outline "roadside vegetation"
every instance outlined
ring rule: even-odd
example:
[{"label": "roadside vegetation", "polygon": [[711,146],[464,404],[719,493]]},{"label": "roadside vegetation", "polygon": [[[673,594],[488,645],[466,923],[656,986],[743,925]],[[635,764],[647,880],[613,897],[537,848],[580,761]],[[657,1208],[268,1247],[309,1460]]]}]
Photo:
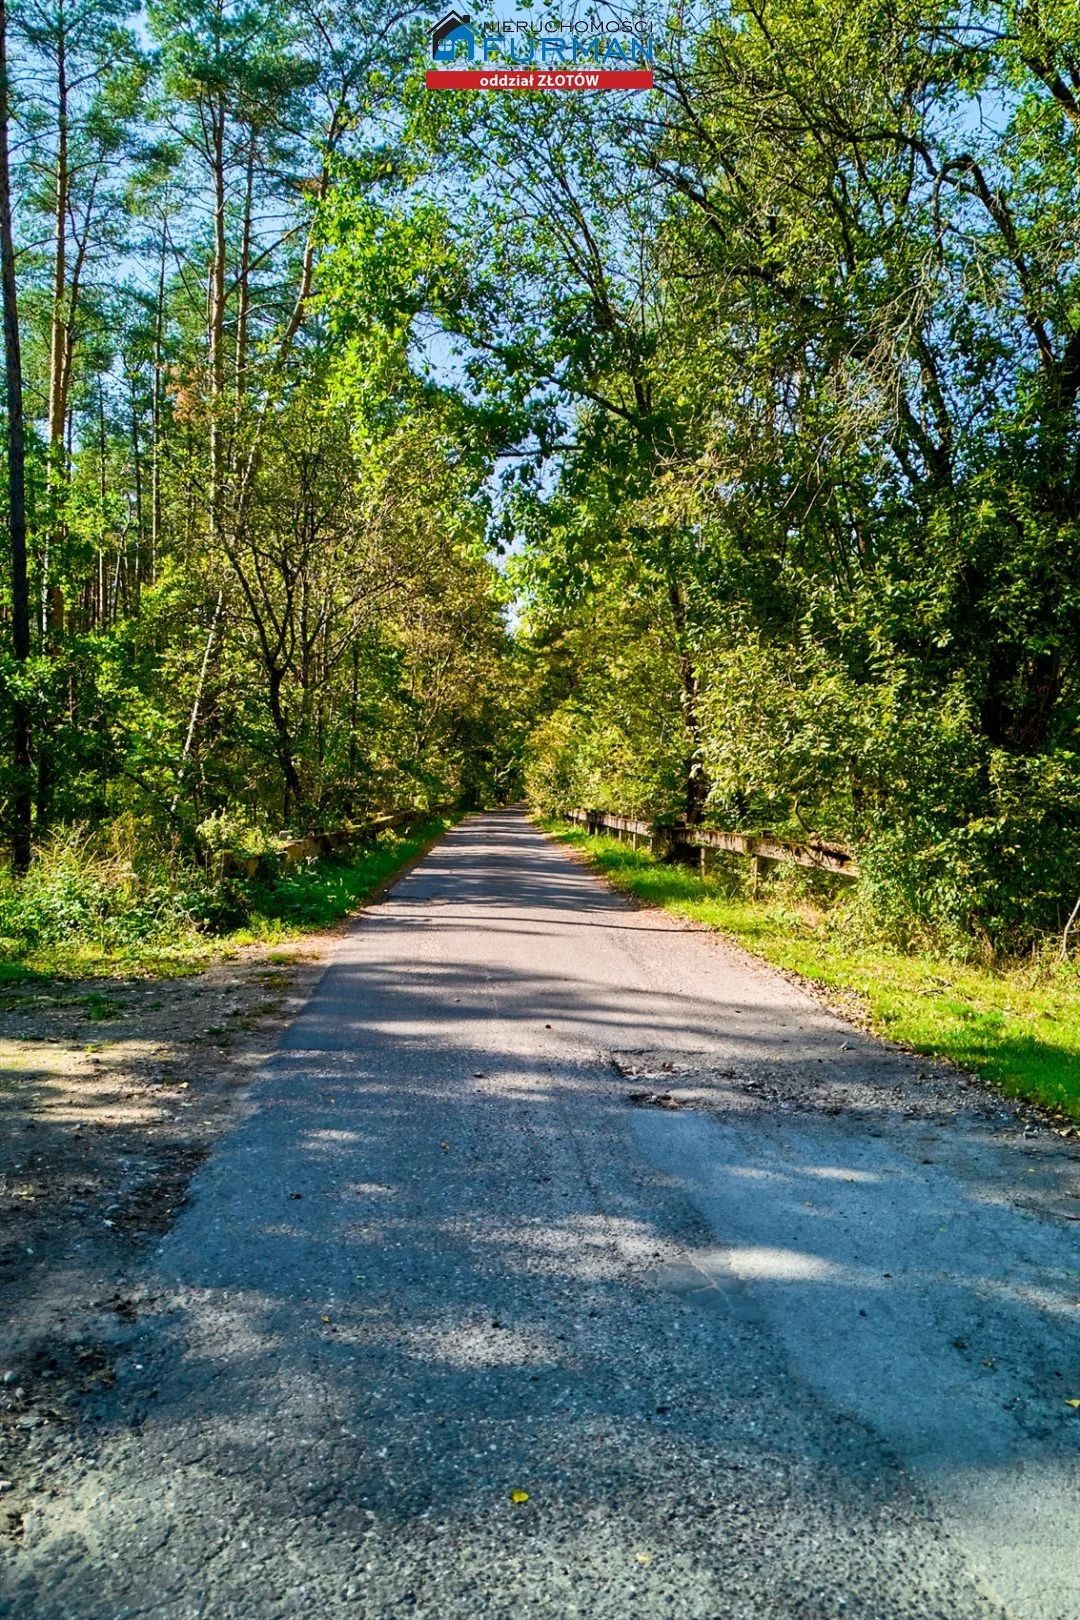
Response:
[{"label": "roadside vegetation", "polygon": [[115,826],[111,848],[74,837],[54,840],[38,857],[26,878],[0,880],[0,983],[45,978],[63,979],[170,977],[192,973],[248,944],[283,944],[313,932],[323,932],[361,906],[452,823],[446,816],[429,818],[405,832],[382,832],[375,841],[350,852],[286,866],[270,853],[252,875],[214,874],[178,856],[171,862],[148,862],[141,853],[136,829],[129,829],[131,848],[117,846]]},{"label": "roadside vegetation", "polygon": [[919,1053],[941,1057],[996,1083],[1007,1094],[1040,1104],[1065,1119],[1080,1120],[1080,974],[1072,961],[1061,962],[1050,948],[1021,960],[992,964],[961,960],[941,949],[902,950],[884,940],[854,894],[840,892],[820,875],[778,870],[755,886],[750,863],[735,856],[720,858],[704,878],[685,866],[669,865],[612,837],[596,836],[554,820],[546,829],[583,855],[614,886],[637,899],[723,933],[765,961],[812,983],[849,1017]]}]

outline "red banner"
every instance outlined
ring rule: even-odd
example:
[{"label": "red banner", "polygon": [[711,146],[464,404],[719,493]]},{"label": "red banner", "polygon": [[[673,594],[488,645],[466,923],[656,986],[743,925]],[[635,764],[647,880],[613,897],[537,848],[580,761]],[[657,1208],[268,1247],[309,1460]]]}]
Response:
[{"label": "red banner", "polygon": [[426,74],[426,88],[436,90],[548,90],[585,91],[603,89],[645,90],[654,87],[652,70],[606,70],[583,67],[563,68],[509,68],[493,66],[459,70],[428,70]]}]

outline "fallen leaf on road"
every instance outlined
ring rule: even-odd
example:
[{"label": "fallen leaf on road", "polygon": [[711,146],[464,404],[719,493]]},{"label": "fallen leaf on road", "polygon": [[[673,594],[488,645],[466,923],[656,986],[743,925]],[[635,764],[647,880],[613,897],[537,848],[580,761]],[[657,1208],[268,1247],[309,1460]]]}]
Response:
[{"label": "fallen leaf on road", "polygon": [[513,1489],[510,1494],[511,1501],[516,1504],[523,1504],[529,1500],[529,1495],[526,1491],[519,1489]]},{"label": "fallen leaf on road", "polygon": [[652,1561],[652,1555],[644,1552],[637,1552],[635,1556],[636,1561],[644,1565],[650,1564]]},{"label": "fallen leaf on road", "polygon": [[330,1316],[326,1315],[321,1315],[320,1319],[323,1324],[329,1324],[331,1320]]},{"label": "fallen leaf on road", "polygon": [[1074,1409],[1080,1410],[1080,1398],[1066,1398],[1065,1403],[1069,1406]]}]

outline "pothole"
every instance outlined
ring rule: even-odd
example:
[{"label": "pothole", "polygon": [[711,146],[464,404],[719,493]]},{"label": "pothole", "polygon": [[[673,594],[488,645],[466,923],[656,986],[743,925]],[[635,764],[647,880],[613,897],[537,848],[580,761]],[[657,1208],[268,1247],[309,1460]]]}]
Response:
[{"label": "pothole", "polygon": [[716,1079],[735,1079],[738,1073],[733,1067],[722,1065],[714,1053],[663,1048],[659,1049],[613,1050],[607,1055],[620,1076],[650,1080],[669,1080],[677,1076],[689,1076]]},{"label": "pothole", "polygon": [[[620,1077],[656,1082],[656,1086],[642,1087],[627,1093],[627,1101],[633,1106],[672,1110],[700,1107],[706,1101],[707,1088],[718,1080],[735,1080],[737,1071],[728,1066],[721,1066],[714,1053],[666,1049],[615,1050],[607,1056]],[[671,1082],[684,1082],[680,1090],[671,1090]]]},{"label": "pothole", "polygon": [[654,1107],[664,1109],[680,1109],[693,1106],[693,1099],[677,1097],[669,1092],[657,1093],[641,1090],[627,1093],[627,1099],[631,1104],[641,1107]]}]

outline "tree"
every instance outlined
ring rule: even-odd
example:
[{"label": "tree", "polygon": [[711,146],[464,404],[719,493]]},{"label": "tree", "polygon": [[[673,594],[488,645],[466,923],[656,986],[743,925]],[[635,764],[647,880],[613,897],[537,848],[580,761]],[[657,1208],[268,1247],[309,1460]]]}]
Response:
[{"label": "tree", "polygon": [[0,0],[0,281],[2,288],[5,355],[8,522],[10,547],[12,651],[16,665],[12,677],[13,784],[11,798],[11,835],[12,863],[16,871],[25,872],[30,862],[32,800],[31,793],[31,739],[30,716],[25,693],[19,689],[22,670],[30,656],[30,617],[27,569],[25,452],[21,347],[12,218],[12,196],[10,166],[10,84],[8,62],[8,18],[5,0]]}]

